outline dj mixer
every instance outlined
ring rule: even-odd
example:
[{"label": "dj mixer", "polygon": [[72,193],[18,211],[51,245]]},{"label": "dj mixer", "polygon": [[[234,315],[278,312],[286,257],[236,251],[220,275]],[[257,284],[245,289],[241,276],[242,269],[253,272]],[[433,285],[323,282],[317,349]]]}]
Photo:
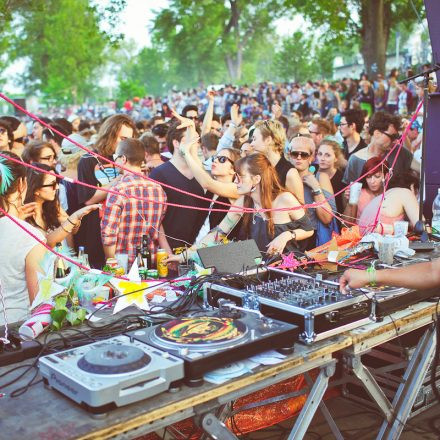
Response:
[{"label": "dj mixer", "polygon": [[369,292],[353,291],[349,294],[342,294],[336,282],[323,280],[319,277],[315,277],[269,268],[270,269],[245,278],[207,284],[205,291],[205,302],[215,307],[221,297],[231,300],[246,308],[259,309],[263,314],[272,318],[298,325],[300,329],[300,340],[307,344],[331,336],[367,323],[374,317],[373,294]]}]

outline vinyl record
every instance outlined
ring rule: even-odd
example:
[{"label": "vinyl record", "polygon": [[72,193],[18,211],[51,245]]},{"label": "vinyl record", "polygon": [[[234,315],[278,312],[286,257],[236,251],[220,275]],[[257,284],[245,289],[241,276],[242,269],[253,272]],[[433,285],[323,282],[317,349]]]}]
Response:
[{"label": "vinyl record", "polygon": [[197,317],[183,318],[170,321],[156,328],[156,336],[165,341],[180,344],[213,344],[236,340],[244,336],[246,332],[246,326],[243,322],[229,318],[223,318],[208,316],[201,316]]}]

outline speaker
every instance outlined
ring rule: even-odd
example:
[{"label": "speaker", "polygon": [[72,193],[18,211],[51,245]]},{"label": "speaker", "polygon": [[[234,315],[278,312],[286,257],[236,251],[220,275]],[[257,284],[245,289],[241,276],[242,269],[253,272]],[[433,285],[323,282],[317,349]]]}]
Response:
[{"label": "speaker", "polygon": [[[17,104],[26,110],[26,99],[24,98],[16,98],[12,100]],[[24,115],[25,114],[15,107],[14,108],[14,116],[20,117]]]},{"label": "speaker", "polygon": [[197,251],[204,268],[214,268],[217,272],[224,273],[236,273],[248,270],[253,269],[262,262],[262,256],[254,239],[228,243],[225,245],[220,245],[209,247],[201,248]]}]

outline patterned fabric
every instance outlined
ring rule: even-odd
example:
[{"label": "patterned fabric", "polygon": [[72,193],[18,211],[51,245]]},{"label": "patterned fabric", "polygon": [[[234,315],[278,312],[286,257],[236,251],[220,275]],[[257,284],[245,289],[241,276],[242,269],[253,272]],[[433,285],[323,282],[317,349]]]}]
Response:
[{"label": "patterned fabric", "polygon": [[[111,189],[127,195],[127,197],[120,195],[108,194],[101,222],[101,234],[103,246],[111,246],[116,244],[116,253],[127,253],[130,267],[135,258],[136,247],[141,247],[143,235],[149,235],[150,251],[154,260],[157,247],[158,231],[165,213],[166,194],[161,186],[135,175],[124,175],[119,183]],[[145,201],[129,198],[131,196],[141,197],[149,201]]]}]

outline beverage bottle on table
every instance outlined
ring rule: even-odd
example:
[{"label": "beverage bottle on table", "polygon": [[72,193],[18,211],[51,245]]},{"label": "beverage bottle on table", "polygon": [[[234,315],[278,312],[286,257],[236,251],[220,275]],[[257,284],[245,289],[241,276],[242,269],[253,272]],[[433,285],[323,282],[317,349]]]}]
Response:
[{"label": "beverage bottle on table", "polygon": [[141,248],[142,257],[147,268],[148,269],[152,269],[152,265],[151,254],[149,248],[149,240],[147,235],[143,235],[142,240],[142,250]]},{"label": "beverage bottle on table", "polygon": [[79,246],[78,249],[78,261],[81,265],[85,267],[90,268],[90,265],[88,260],[88,256],[85,252],[85,248],[83,246]]},{"label": "beverage bottle on table", "polygon": [[436,197],[433,202],[433,206],[432,210],[433,214],[431,226],[432,226],[432,233],[435,237],[440,238],[440,189],[439,187],[438,192],[438,193]]},{"label": "beverage bottle on table", "polygon": [[141,248],[137,246],[136,251],[136,260],[138,268],[139,275],[142,281],[146,279],[147,268],[145,264],[144,260],[142,256]]},{"label": "beverage bottle on table", "polygon": [[[58,256],[57,256],[55,261],[54,268],[54,278],[57,279],[65,278],[68,274],[70,270],[67,268],[64,259]],[[56,251],[61,254],[62,248],[62,247],[60,243],[59,242],[56,246]]]}]

